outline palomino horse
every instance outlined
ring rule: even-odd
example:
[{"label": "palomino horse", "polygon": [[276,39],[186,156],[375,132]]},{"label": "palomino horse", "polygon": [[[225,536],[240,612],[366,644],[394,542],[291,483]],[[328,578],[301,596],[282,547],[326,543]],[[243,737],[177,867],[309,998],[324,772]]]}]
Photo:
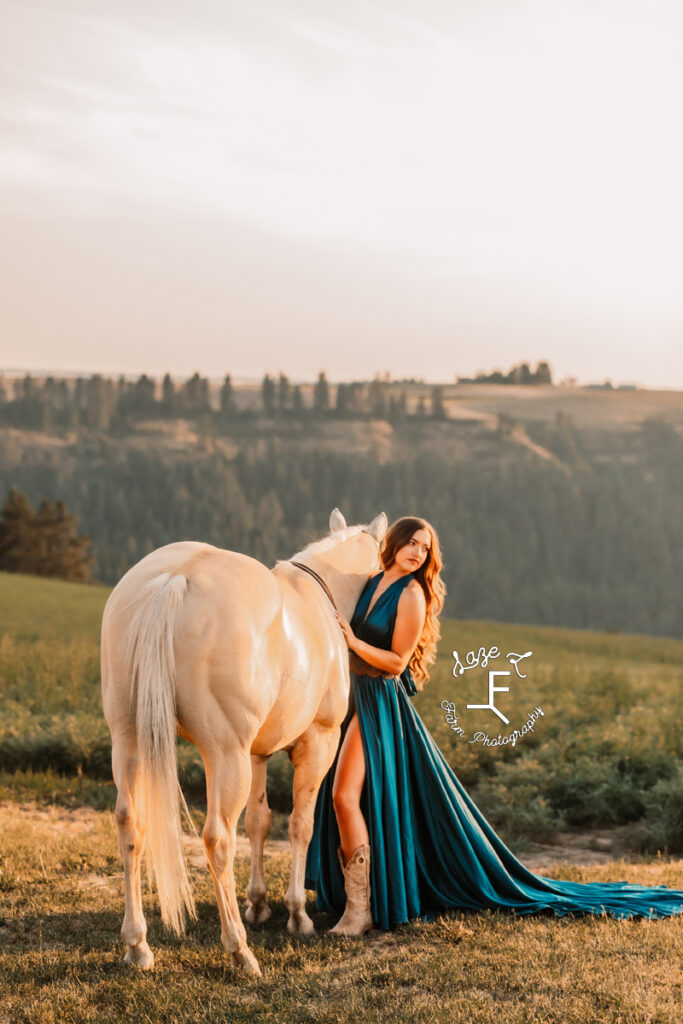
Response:
[{"label": "palomino horse", "polygon": [[[202,836],[220,914],[222,943],[238,966],[260,975],[259,964],[249,948],[236,897],[233,868],[237,821],[245,806],[252,858],[245,919],[252,924],[270,917],[263,872],[263,847],[271,816],[266,797],[266,761],[277,750],[286,749],[294,767],[293,809],[288,823],[293,865],[285,901],[289,911],[288,932],[305,934],[316,930],[305,909],[304,870],[318,790],[335,757],[349,696],[348,650],[328,597],[315,574],[325,582],[341,614],[349,620],[368,576],[379,568],[379,547],[388,526],[383,512],[367,526],[348,526],[337,508],[330,514],[330,534],[270,569],[242,554],[191,541],[168,544],[150,553],[128,571],[113,590],[104,608],[101,638],[102,705],[112,738],[112,768],[117,790],[116,819],[125,880],[125,914],[121,931],[127,945],[125,960],[145,968],[154,967],[142,907],[140,870],[143,851],[155,877],[163,923],[177,934],[185,933],[185,912],[197,916],[182,849],[181,806],[194,829],[178,782],[175,733],[195,743],[203,759],[207,784],[207,816]],[[296,559],[315,571],[311,574],[291,563]]]}]

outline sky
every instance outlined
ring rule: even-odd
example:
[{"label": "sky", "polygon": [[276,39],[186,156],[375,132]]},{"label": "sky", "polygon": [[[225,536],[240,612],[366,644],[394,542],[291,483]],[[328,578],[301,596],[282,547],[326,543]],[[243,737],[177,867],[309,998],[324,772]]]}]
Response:
[{"label": "sky", "polygon": [[634,384],[683,389],[683,139],[679,121],[683,90],[683,6],[676,0],[344,0],[184,0],[0,0],[0,369],[219,376],[229,372],[237,379],[284,372],[294,380],[368,378],[378,373],[440,381],[547,359],[556,379]]}]

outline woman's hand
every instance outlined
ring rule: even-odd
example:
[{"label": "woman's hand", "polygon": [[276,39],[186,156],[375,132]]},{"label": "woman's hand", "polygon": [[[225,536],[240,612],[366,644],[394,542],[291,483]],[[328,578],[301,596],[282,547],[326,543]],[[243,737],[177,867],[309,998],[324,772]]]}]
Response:
[{"label": "woman's hand", "polygon": [[339,612],[335,610],[335,613],[337,620],[344,635],[347,645],[350,650],[354,650],[354,646],[357,640],[357,639],[349,623]]}]

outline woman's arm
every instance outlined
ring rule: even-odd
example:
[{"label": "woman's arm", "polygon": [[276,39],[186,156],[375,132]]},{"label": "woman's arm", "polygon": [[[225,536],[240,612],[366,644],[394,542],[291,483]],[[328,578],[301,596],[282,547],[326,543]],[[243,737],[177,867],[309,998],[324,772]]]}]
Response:
[{"label": "woman's arm", "polygon": [[391,675],[400,675],[407,666],[422,632],[426,615],[426,601],[420,584],[416,587],[409,585],[401,595],[398,602],[391,651],[373,646],[355,636],[349,623],[337,612],[336,615],[346,639],[348,647],[369,664]]}]

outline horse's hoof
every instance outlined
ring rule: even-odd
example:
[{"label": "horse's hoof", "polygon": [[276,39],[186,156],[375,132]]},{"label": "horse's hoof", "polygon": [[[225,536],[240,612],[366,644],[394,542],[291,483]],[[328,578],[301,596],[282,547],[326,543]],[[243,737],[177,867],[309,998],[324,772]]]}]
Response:
[{"label": "horse's hoof", "polygon": [[145,941],[133,947],[129,946],[125,955],[124,962],[130,965],[143,970],[151,970],[154,966],[154,957],[148,943]]},{"label": "horse's hoof", "polygon": [[295,916],[290,916],[287,923],[287,929],[290,934],[296,934],[305,935],[315,933],[315,927],[313,922],[305,911]]},{"label": "horse's hoof", "polygon": [[245,909],[244,914],[244,918],[247,923],[254,925],[263,923],[271,917],[272,911],[270,907],[267,903],[263,902],[257,906],[253,904],[248,904]]},{"label": "horse's hoof", "polygon": [[258,975],[263,975],[257,960],[249,948],[245,946],[242,949],[231,954],[233,961],[235,965],[249,974]]}]

